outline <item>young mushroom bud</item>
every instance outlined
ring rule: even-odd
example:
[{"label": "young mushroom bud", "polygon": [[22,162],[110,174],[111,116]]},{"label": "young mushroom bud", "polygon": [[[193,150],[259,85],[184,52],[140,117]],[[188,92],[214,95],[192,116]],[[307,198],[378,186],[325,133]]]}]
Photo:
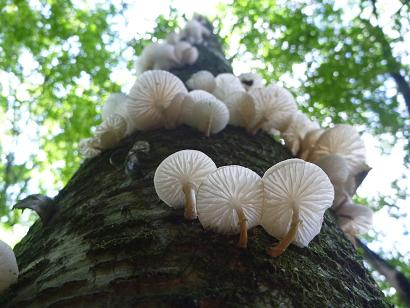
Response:
[{"label": "young mushroom bud", "polygon": [[0,294],[6,290],[13,284],[17,281],[19,273],[18,267],[14,253],[10,246],[0,240]]},{"label": "young mushroom bud", "polygon": [[281,240],[277,246],[272,248],[268,249],[268,254],[275,257],[281,255],[291,243],[295,244],[302,247],[307,246],[312,239],[319,233],[322,226],[324,211],[332,205],[334,194],[333,186],[325,173],[317,166],[299,159],[289,159],[275,165],[266,171],[262,179],[264,186],[264,204],[261,224],[266,231],[271,235]]},{"label": "young mushroom bud", "polygon": [[182,150],[169,156],[161,162],[156,171],[154,177],[154,184],[156,192],[161,200],[162,200],[169,206],[175,208],[185,207],[185,211],[184,215],[186,219],[191,220],[196,219],[196,193],[199,185],[207,175],[216,170],[216,166],[212,159],[200,151],[192,150]]},{"label": "young mushroom bud", "polygon": [[193,74],[190,78],[186,83],[189,88],[193,90],[203,90],[211,93],[215,90],[216,84],[215,77],[208,71],[203,70]]},{"label": "young mushroom bud", "polygon": [[96,134],[95,132],[96,137],[100,139],[100,145],[102,149],[109,149],[115,147],[125,135],[127,130],[127,124],[125,119],[121,115],[117,114],[112,114],[104,120],[102,124],[99,125],[96,129]]},{"label": "young mushroom bud", "polygon": [[243,73],[239,75],[239,78],[243,86],[246,91],[249,91],[250,88],[255,87],[263,87],[263,79],[258,74],[252,73]]},{"label": "young mushroom bud", "polygon": [[260,176],[251,170],[241,166],[232,165],[219,168],[205,179],[199,187],[197,197],[197,203],[198,217],[202,225],[206,229],[211,229],[217,232],[228,234],[235,234],[240,233],[240,238],[238,244],[240,248],[247,248],[247,230],[259,224],[262,212],[263,196],[263,185]]},{"label": "young mushroom bud", "polygon": [[167,116],[166,111],[170,104],[177,94],[182,93],[187,93],[185,86],[179,78],[169,72],[158,70],[144,72],[137,80],[131,89],[129,94],[129,98],[127,101],[127,109],[132,119],[134,119],[136,128],[140,130],[148,130],[163,127],[165,124]]}]

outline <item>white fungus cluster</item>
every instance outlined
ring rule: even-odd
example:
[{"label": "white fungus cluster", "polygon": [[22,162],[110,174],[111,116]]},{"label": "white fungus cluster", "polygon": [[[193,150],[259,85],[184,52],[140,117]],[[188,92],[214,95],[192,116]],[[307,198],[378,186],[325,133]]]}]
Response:
[{"label": "white fungus cluster", "polygon": [[271,256],[280,256],[291,243],[304,248],[320,231],[325,210],[331,206],[334,195],[333,187],[327,175],[317,165],[298,159],[290,159],[279,163],[267,170],[262,178],[250,169],[236,165],[225,166],[218,168],[208,156],[201,152],[193,150],[184,150],[175,153],[166,158],[158,167],[154,176],[154,186],[159,197],[168,205],[174,208],[180,208],[185,207],[185,217],[191,221],[197,217],[204,228],[225,234],[240,234],[239,247],[247,248],[247,230],[255,226],[260,225],[271,235],[281,240],[277,246],[268,250]]},{"label": "white fungus cluster", "polygon": [[173,32],[169,34],[165,42],[159,43],[155,42],[145,47],[138,59],[135,66],[137,75],[138,75],[148,70],[168,70],[175,67],[181,67],[185,65],[191,65],[195,63],[199,56],[198,49],[194,46],[203,43],[204,37],[209,36],[210,32],[201,22],[199,19],[194,17],[192,20],[188,21],[183,29],[179,33]]},{"label": "white fungus cluster", "polygon": [[18,280],[19,272],[15,256],[13,250],[7,244],[0,240],[0,294],[2,293]]}]

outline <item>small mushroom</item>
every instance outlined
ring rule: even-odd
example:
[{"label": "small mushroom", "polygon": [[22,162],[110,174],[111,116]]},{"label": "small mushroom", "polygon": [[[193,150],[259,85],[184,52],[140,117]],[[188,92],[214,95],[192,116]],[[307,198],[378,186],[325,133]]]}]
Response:
[{"label": "small mushroom", "polygon": [[262,179],[264,186],[264,203],[261,224],[266,231],[271,235],[281,240],[277,246],[272,248],[268,249],[268,254],[272,256],[280,256],[292,242],[298,246],[302,247],[307,246],[312,239],[319,233],[322,226],[324,211],[332,205],[334,194],[333,186],[325,173],[317,166],[299,159],[290,159],[281,162],[275,165],[266,171]]},{"label": "small mushroom", "polygon": [[325,130],[321,128],[317,128],[319,129],[314,129],[307,132],[301,143],[301,147],[299,157],[304,160],[308,159],[309,154],[314,147],[317,141],[323,133]]},{"label": "small mushroom", "polygon": [[324,156],[331,154],[336,154],[342,156],[346,161],[348,165],[350,173],[357,173],[361,167],[365,164],[366,158],[366,152],[364,143],[355,129],[349,125],[341,124],[343,125],[338,125],[325,131],[320,137],[311,151],[309,155],[308,160],[315,163]]},{"label": "small mushroom", "polygon": [[229,120],[229,124],[237,126],[245,127],[247,130],[251,130],[253,122],[255,115],[255,106],[253,98],[246,92],[234,92],[224,101],[229,111],[230,118]]},{"label": "small mushroom", "polygon": [[102,109],[102,117],[103,121],[113,114],[118,114],[124,116],[126,108],[126,103],[128,96],[123,93],[112,93],[107,99]]},{"label": "small mushroom", "polygon": [[318,160],[317,164],[328,176],[333,185],[343,185],[347,180],[349,176],[349,171],[348,166],[346,161],[343,157],[336,154],[331,154],[325,156]]},{"label": "small mushroom", "polygon": [[184,28],[183,29],[180,34],[181,37],[186,40],[192,44],[199,44],[203,42],[203,38],[210,35],[210,32],[202,23],[195,19],[191,19],[193,20],[188,21]]},{"label": "small mushroom", "polygon": [[250,88],[255,87],[262,87],[264,86],[262,76],[261,78],[258,74],[252,73],[243,73],[239,75],[239,78],[245,90],[248,91]]},{"label": "small mushroom", "polygon": [[193,74],[187,82],[186,82],[188,87],[193,90],[203,90],[212,93],[215,88],[216,84],[215,77],[208,71],[203,70]]},{"label": "small mushroom", "polygon": [[370,229],[372,225],[373,213],[371,209],[367,207],[361,205],[357,205],[353,203],[347,203],[337,209],[336,212],[339,224],[341,228],[347,235],[354,236],[367,233]]},{"label": "small mushroom", "polygon": [[140,130],[148,130],[162,127],[165,125],[167,116],[165,112],[177,94],[182,93],[187,93],[185,86],[179,78],[168,72],[160,70],[154,70],[143,73],[137,80],[131,89],[129,94],[129,98],[127,101],[127,111],[129,112],[130,116],[135,122],[135,127]]},{"label": "small mushroom", "polygon": [[254,87],[250,89],[248,93],[253,97],[255,104],[255,110],[256,112],[252,132],[254,134],[260,129],[269,130],[272,128],[276,129],[282,132],[287,128],[297,110],[297,106],[293,97],[289,91],[276,85],[270,85],[267,87]]},{"label": "small mushroom", "polygon": [[139,75],[146,71],[151,70],[168,70],[173,67],[177,66],[179,62],[175,55],[175,48],[173,45],[166,43],[154,43],[145,47],[136,63],[135,67],[137,75]]},{"label": "small mushroom", "polygon": [[220,100],[225,102],[228,97],[233,93],[238,92],[243,92],[245,91],[238,77],[234,76],[233,74],[227,73],[222,73],[224,74],[219,74],[215,79],[216,85],[214,91],[211,93]]},{"label": "small mushroom", "polygon": [[99,125],[96,129],[96,134],[95,132],[96,137],[100,139],[100,147],[103,149],[109,149],[115,147],[125,135],[127,130],[127,123],[125,119],[121,115],[117,114],[112,114],[104,120],[102,124]]},{"label": "small mushroom", "polygon": [[198,50],[193,46],[189,43],[185,41],[180,41],[175,44],[175,55],[178,60],[180,64],[189,64],[191,65],[196,62],[196,61],[198,57]]},{"label": "small mushroom", "polygon": [[198,190],[197,197],[197,203],[198,217],[202,225],[206,229],[211,229],[217,232],[228,234],[235,234],[240,233],[240,238],[238,244],[239,248],[247,248],[247,230],[259,224],[262,212],[263,196],[263,185],[260,176],[251,170],[241,166],[232,165],[218,168],[216,171],[208,175],[203,181]]},{"label": "small mushroom", "polygon": [[17,282],[19,271],[15,256],[13,251],[10,246],[9,246],[4,242],[0,240],[0,294],[7,290],[13,283]]},{"label": "small mushroom", "polygon": [[100,139],[96,137],[91,137],[93,138],[88,138],[82,139],[79,143],[79,153],[86,158],[91,158],[96,156],[101,153],[101,148]]},{"label": "small mushroom", "polygon": [[169,156],[161,162],[156,171],[154,177],[154,183],[156,192],[161,200],[162,200],[169,206],[175,208],[180,208],[185,206],[185,211],[184,215],[186,219],[191,220],[196,219],[196,193],[200,184],[207,175],[216,170],[216,166],[212,159],[200,151],[192,150],[182,150]]}]

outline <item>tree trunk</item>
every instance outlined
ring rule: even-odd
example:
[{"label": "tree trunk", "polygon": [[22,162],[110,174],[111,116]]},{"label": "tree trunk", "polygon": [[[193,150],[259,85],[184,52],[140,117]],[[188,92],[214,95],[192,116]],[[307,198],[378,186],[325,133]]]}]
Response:
[{"label": "tree trunk", "polygon": [[[118,148],[128,151],[136,141],[148,141],[151,151],[139,154],[140,174],[133,177],[126,175],[123,168],[110,166],[109,159],[113,151],[107,151],[83,164],[67,185],[54,200],[58,210],[48,224],[44,226],[38,220],[15,250],[21,274],[18,283],[0,298],[0,306],[9,307],[198,307],[229,307],[233,306],[252,307],[281,306],[309,307],[332,306],[388,307],[386,301],[349,241],[344,236],[330,211],[326,213],[322,231],[310,244],[308,248],[299,248],[292,245],[281,257],[273,258],[266,255],[266,248],[276,242],[259,226],[249,232],[249,247],[245,250],[235,246],[239,236],[225,236],[204,230],[197,220],[192,222],[183,219],[183,210],[174,210],[159,200],[153,186],[153,177],[157,166],[167,156],[181,149],[197,149],[209,155],[217,165],[237,164],[250,168],[261,175],[275,163],[291,157],[288,151],[264,132],[251,137],[243,129],[230,127],[209,139],[186,126],[175,129],[138,132],[124,140]],[[198,69],[209,69],[215,74],[232,70],[216,43],[214,36],[206,44],[199,46],[200,58],[194,66],[172,71],[185,80]]]}]

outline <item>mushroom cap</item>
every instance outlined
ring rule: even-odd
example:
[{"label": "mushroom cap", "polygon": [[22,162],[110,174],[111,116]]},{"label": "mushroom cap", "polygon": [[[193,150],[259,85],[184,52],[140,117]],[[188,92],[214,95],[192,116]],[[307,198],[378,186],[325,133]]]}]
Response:
[{"label": "mushroom cap", "polygon": [[203,90],[211,93],[215,88],[216,84],[215,77],[209,71],[203,70],[196,73],[194,73],[186,83],[189,88],[193,90]]},{"label": "mushroom cap", "polygon": [[347,180],[349,175],[349,171],[348,166],[346,161],[343,157],[336,154],[331,154],[322,157],[316,164],[327,174],[331,182],[335,185],[343,185]]},{"label": "mushroom cap", "polygon": [[210,174],[204,179],[197,192],[197,211],[200,222],[205,229],[211,229],[217,232],[228,234],[239,233],[240,229],[238,216],[235,210],[241,207],[247,220],[247,225],[248,229],[253,227],[259,224],[262,212],[263,196],[263,185],[260,176],[251,170],[241,166],[231,165],[218,168],[216,171]]},{"label": "mushroom cap", "polygon": [[207,175],[217,169],[215,164],[212,159],[200,151],[192,150],[182,150],[170,155],[161,162],[156,171],[154,177],[154,183],[155,189],[160,199],[164,201],[169,206],[175,208],[184,208],[185,198],[183,191],[183,185],[190,184],[194,186],[195,191],[197,190],[200,184]]},{"label": "mushroom cap", "polygon": [[129,98],[127,101],[127,110],[135,123],[135,127],[140,130],[146,130],[158,128],[163,126],[165,121],[165,116],[164,111],[169,105],[178,93],[187,93],[185,86],[179,78],[169,72],[158,70],[144,72],[137,80],[131,89],[129,94]]},{"label": "mushroom cap", "polygon": [[310,152],[314,147],[317,141],[320,137],[325,131],[324,129],[320,128],[316,129],[314,129],[307,132],[301,143],[300,148],[301,146],[301,153],[300,158],[306,160],[307,160],[308,157]]},{"label": "mushroom cap", "polygon": [[175,32],[171,32],[171,34],[170,32],[166,38],[166,42],[169,44],[175,45],[180,39],[179,34]]},{"label": "mushroom cap", "polygon": [[373,222],[373,213],[371,209],[367,207],[361,205],[357,205],[353,203],[347,203],[337,209],[336,213],[338,217],[338,221],[341,228],[344,232],[353,236],[366,233],[370,230]]},{"label": "mushroom cap", "polygon": [[216,99],[213,95],[203,90],[193,90],[188,93],[183,102],[181,113],[181,116],[182,122],[188,125],[192,126],[196,125],[193,119],[193,108],[195,104],[205,101],[209,100]]},{"label": "mushroom cap", "polygon": [[248,72],[250,73],[244,73],[240,74],[238,78],[239,78],[241,82],[243,87],[248,91],[251,87],[263,87],[264,85],[264,83],[262,77],[255,73]]},{"label": "mushroom cap", "polygon": [[115,147],[124,136],[127,130],[127,123],[125,119],[121,115],[117,114],[112,114],[103,121],[96,129],[96,135],[100,140],[100,145],[102,149],[107,149]]},{"label": "mushroom cap", "polygon": [[243,92],[245,91],[238,77],[234,76],[233,74],[227,73],[222,73],[224,74],[220,74],[215,78],[216,86],[213,92],[214,97],[215,96],[219,99],[223,101],[225,101],[232,93],[237,92]]},{"label": "mushroom cap", "polygon": [[290,159],[281,162],[275,165],[266,171],[262,179],[264,186],[264,204],[261,224],[268,233],[278,239],[282,239],[287,233],[290,227],[293,210],[293,206],[298,207],[300,212],[299,217],[301,222],[294,243],[299,246],[303,247],[308,245],[311,240],[319,233],[322,225],[325,210],[331,206],[334,196],[334,192],[332,184],[326,174],[317,166],[299,159]]},{"label": "mushroom cap", "polygon": [[91,158],[96,156],[101,153],[101,148],[100,139],[97,137],[93,137],[91,138],[87,138],[80,140],[78,147],[79,147],[79,153],[86,158]]},{"label": "mushroom cap", "polygon": [[177,65],[179,61],[178,60],[175,55],[175,46],[167,43],[152,43],[144,48],[141,54],[136,63],[136,71],[137,75],[141,74],[148,70],[167,70]]},{"label": "mushroom cap", "polygon": [[255,115],[255,106],[253,98],[246,92],[234,92],[225,100],[225,104],[228,108],[230,117],[229,124],[243,127],[248,128],[252,125]]},{"label": "mushroom cap", "polygon": [[18,278],[19,272],[18,266],[16,260],[13,250],[7,244],[0,240],[0,295],[4,291],[9,288],[9,286],[16,282]]},{"label": "mushroom cap", "polygon": [[364,143],[355,129],[349,125],[341,124],[343,125],[338,125],[325,131],[320,137],[311,151],[308,160],[315,163],[321,158],[326,155],[333,154],[337,154],[343,157],[346,161],[348,165],[350,173],[354,173],[365,164],[366,158],[366,152]]},{"label": "mushroom cap", "polygon": [[189,42],[183,41],[178,41],[175,45],[175,55],[179,62],[183,63],[183,57],[184,51],[185,51],[192,47],[192,46]]},{"label": "mushroom cap", "polygon": [[225,128],[229,121],[229,112],[225,104],[216,98],[214,97],[207,99],[199,101],[193,105],[191,122],[191,126],[195,127],[200,131],[206,133],[208,128],[209,122],[210,120],[210,133],[215,134],[219,132]]},{"label": "mushroom cap", "polygon": [[112,93],[107,99],[103,106],[102,111],[102,117],[103,121],[113,114],[119,114],[123,116],[124,116],[125,111],[126,107],[127,95],[123,93]]},{"label": "mushroom cap", "polygon": [[248,92],[253,98],[255,102],[255,108],[256,112],[255,119],[255,124],[259,122],[264,117],[267,121],[263,128],[267,130],[274,128],[280,131],[284,131],[290,123],[294,114],[297,112],[297,106],[295,100],[290,92],[283,88],[273,84],[266,87],[252,87]]},{"label": "mushroom cap", "polygon": [[165,126],[167,129],[171,129],[176,127],[182,123],[182,111],[183,103],[187,95],[187,93],[183,92],[181,92],[176,95],[175,96],[171,102],[165,110],[165,118],[166,116]]},{"label": "mushroom cap", "polygon": [[182,56],[182,63],[184,64],[193,65],[197,60],[199,56],[199,53],[197,48],[193,46],[191,46],[191,47],[183,51]]}]

